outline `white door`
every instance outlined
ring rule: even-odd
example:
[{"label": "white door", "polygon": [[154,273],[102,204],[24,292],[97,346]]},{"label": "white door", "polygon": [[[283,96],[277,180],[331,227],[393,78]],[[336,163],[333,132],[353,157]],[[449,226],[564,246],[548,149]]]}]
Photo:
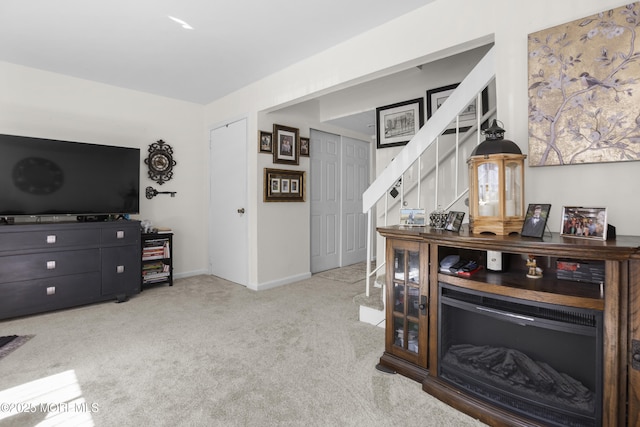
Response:
[{"label": "white door", "polygon": [[341,267],[366,261],[366,245],[367,221],[366,216],[362,211],[362,196],[369,184],[369,157],[370,143],[342,136],[342,174],[341,179],[342,185],[342,258]]},{"label": "white door", "polygon": [[247,129],[246,118],[214,129],[210,133],[210,223],[209,260],[211,274],[247,287],[248,281],[248,214],[245,210],[247,205]]},{"label": "white door", "polygon": [[311,257],[310,264],[312,273],[328,270],[340,266],[340,214],[341,210],[340,179],[340,136],[311,129],[310,137],[310,207]]}]

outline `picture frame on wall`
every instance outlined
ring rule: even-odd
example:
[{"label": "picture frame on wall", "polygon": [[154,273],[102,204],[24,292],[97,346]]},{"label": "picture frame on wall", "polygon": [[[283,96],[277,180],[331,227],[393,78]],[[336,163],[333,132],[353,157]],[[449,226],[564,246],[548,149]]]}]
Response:
[{"label": "picture frame on wall", "polygon": [[608,228],[607,217],[607,209],[602,207],[584,207],[564,206],[562,212],[561,230],[560,233],[563,237],[568,237],[583,238],[599,240],[606,240]]},{"label": "picture frame on wall", "polygon": [[551,206],[550,204],[529,204],[521,232],[521,236],[541,238],[543,237],[548,219]]},{"label": "picture frame on wall", "polygon": [[424,98],[418,98],[377,108],[376,110],[377,148],[382,148],[406,145],[424,124]]},{"label": "picture frame on wall", "polygon": [[[458,87],[460,83],[453,84],[426,91],[427,113],[427,120],[433,116],[433,115],[453,92]],[[475,100],[466,107],[466,108],[461,114],[458,124],[460,133],[463,133],[470,129],[476,122],[478,113]],[[481,111],[482,115],[487,114],[489,107],[489,100],[488,89],[486,88],[482,91],[481,98],[482,107]],[[442,134],[451,134],[456,132],[456,124],[454,120],[450,125]],[[481,129],[488,127],[488,119],[481,124]]]},{"label": "picture frame on wall", "polygon": [[310,153],[310,139],[306,137],[300,137],[300,156],[309,157]]},{"label": "picture frame on wall", "polygon": [[267,153],[271,154],[273,152],[272,145],[272,133],[270,132],[263,131],[259,131],[259,152],[262,153]]},{"label": "picture frame on wall", "polygon": [[277,124],[273,124],[273,163],[299,165],[299,155],[300,151],[299,142],[299,129]]},{"label": "picture frame on wall", "polygon": [[264,185],[263,192],[263,202],[304,202],[306,197],[305,190],[305,180],[306,175],[305,171],[287,170],[280,169],[264,168],[264,172],[263,181]]}]

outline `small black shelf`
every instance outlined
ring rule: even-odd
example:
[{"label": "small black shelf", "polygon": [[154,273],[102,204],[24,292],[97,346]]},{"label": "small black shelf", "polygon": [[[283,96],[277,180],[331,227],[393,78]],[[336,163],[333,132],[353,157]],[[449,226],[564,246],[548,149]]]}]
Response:
[{"label": "small black shelf", "polygon": [[164,284],[173,285],[172,245],[173,233],[142,233],[141,238],[141,288],[148,286],[159,284]]}]

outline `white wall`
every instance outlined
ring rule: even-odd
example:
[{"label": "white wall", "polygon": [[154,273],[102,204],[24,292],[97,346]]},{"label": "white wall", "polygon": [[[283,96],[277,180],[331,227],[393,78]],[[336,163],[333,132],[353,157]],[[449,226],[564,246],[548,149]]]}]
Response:
[{"label": "white wall", "polygon": [[[497,55],[500,59],[497,71],[498,114],[509,129],[506,136],[519,144],[525,154],[528,150],[527,41],[528,34],[627,4],[632,2],[615,0],[565,1],[552,2],[546,1],[521,3],[507,0],[495,0],[498,21],[504,25],[505,31],[496,32]],[[618,234],[640,235],[640,222],[635,218],[640,206],[640,200],[633,190],[640,173],[640,163],[635,162],[545,167],[527,167],[525,171],[525,202],[530,203],[552,203],[552,209],[550,214],[549,227],[555,232],[560,231],[561,206],[588,206],[608,208],[608,222],[616,226]]]},{"label": "white wall", "polygon": [[[207,193],[202,190],[202,177],[206,175],[206,163],[202,159],[202,106],[160,97],[6,63],[0,62],[0,133],[141,148],[141,191],[150,185],[160,191],[177,191],[176,198],[161,194],[150,201],[141,195],[140,215],[134,219],[149,219],[156,225],[174,229],[174,268],[177,277],[205,271],[207,246],[201,231],[205,225]],[[161,186],[147,177],[147,169],[142,160],[148,155],[148,145],[161,139],[173,147],[177,164],[174,169],[174,178]]]},{"label": "white wall", "polygon": [[[242,112],[248,112],[250,117],[257,117],[258,112],[287,106],[405,70],[430,60],[437,59],[494,41],[497,49],[497,98],[498,116],[507,129],[506,137],[517,142],[523,151],[527,153],[527,34],[627,3],[617,0],[541,0],[537,2],[516,2],[512,0],[440,0],[292,66],[205,107],[205,123],[213,123]],[[608,206],[610,223],[617,225],[619,234],[640,234],[640,224],[633,214],[640,209],[640,200],[631,198],[632,176],[637,175],[640,163],[634,162],[622,164],[604,164],[526,169],[526,202],[548,202],[554,206],[549,224],[554,231],[559,228],[559,213],[562,205],[570,204]],[[249,155],[251,192],[256,194],[254,202],[257,208],[260,193],[258,189],[263,161],[258,166],[257,153]],[[255,240],[251,276],[259,282],[261,275],[257,268],[257,254],[272,248],[272,244]],[[308,227],[302,227],[281,240],[282,247],[294,246],[300,234],[308,234]],[[257,123],[254,119],[250,125],[250,135],[258,133]],[[577,183],[589,191],[574,191]],[[330,115],[320,107],[320,114],[330,119]],[[351,110],[357,111],[361,107],[350,105]],[[278,212],[270,212],[271,217],[278,217]],[[287,208],[283,205],[280,212],[284,214]],[[574,183],[564,186],[557,183]],[[258,222],[254,221],[254,233]]]},{"label": "white wall", "polygon": [[[274,74],[204,107],[4,63],[0,64],[0,132],[146,148],[151,143],[161,138],[176,148],[175,178],[162,188],[178,192],[176,199],[161,195],[150,201],[142,199],[141,216],[176,230],[176,273],[185,274],[207,271],[207,221],[208,143],[209,129],[240,117],[248,117],[248,134],[258,136],[260,113],[276,110],[379,78],[494,41],[497,52],[497,104],[499,117],[507,129],[506,137],[515,141],[527,153],[527,34],[625,4],[619,0],[540,0],[536,2],[521,2],[510,0],[437,0],[429,5]],[[563,204],[608,206],[610,222],[617,226],[619,234],[640,234],[640,223],[635,217],[640,208],[640,200],[631,192],[640,167],[638,162],[535,168],[526,168],[526,201],[552,203],[551,229],[559,229],[559,213]],[[250,264],[249,279],[254,284],[290,277],[308,264],[274,265],[260,258],[267,251],[296,250],[296,261],[308,258],[308,221],[298,221],[292,229],[286,228],[288,204],[268,205],[262,203],[262,169],[270,162],[255,147],[248,150]],[[322,110],[319,106],[318,117],[305,121],[299,118],[283,124],[298,126],[320,121]],[[155,184],[143,175],[142,186]],[[275,246],[271,235],[280,236]],[[273,230],[265,231],[266,220]],[[586,191],[574,191],[577,184]],[[287,233],[273,233],[286,229]]]}]

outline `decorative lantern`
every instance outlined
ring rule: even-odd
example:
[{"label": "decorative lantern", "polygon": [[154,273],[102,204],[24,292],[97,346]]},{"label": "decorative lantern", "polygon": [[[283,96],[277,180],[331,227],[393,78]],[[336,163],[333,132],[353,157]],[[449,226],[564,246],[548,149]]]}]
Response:
[{"label": "decorative lantern", "polygon": [[503,138],[505,130],[500,127],[497,120],[493,120],[492,125],[483,132],[487,138],[473,150],[468,160],[470,185],[469,190],[470,195],[469,206],[470,230],[474,233],[490,232],[499,235],[506,235],[520,232],[524,221],[524,161],[526,157],[514,142]]}]

